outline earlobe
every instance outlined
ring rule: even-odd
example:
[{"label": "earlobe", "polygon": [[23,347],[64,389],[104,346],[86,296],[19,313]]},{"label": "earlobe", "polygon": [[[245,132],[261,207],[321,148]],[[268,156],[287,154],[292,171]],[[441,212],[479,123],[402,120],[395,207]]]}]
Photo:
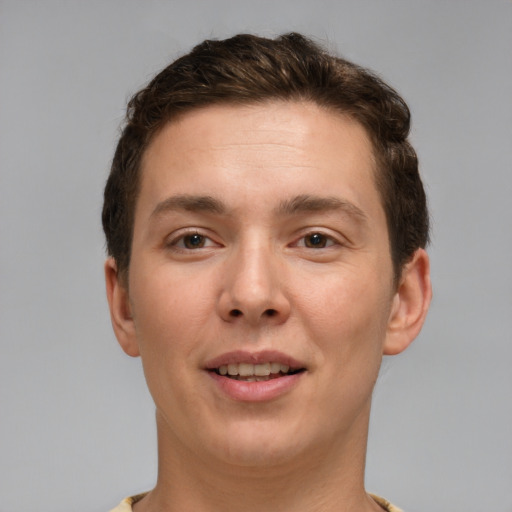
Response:
[{"label": "earlobe", "polygon": [[432,291],[430,277],[429,257],[424,249],[418,249],[411,260],[403,270],[400,282],[394,298],[389,319],[386,338],[383,349],[384,355],[395,355],[406,349],[419,333],[425,320],[432,296]]},{"label": "earlobe", "polygon": [[104,267],[105,272],[106,290],[109,306],[112,325],[117,339],[123,350],[130,356],[135,357],[140,355],[139,349],[136,337],[134,321],[132,315],[128,292],[126,285],[119,276],[116,263],[114,259],[110,257],[106,261]]}]

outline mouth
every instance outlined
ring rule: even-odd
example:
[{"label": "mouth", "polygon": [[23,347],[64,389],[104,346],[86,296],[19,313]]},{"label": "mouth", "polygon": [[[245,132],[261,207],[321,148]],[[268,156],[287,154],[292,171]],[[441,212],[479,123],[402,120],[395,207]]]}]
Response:
[{"label": "mouth", "polygon": [[267,362],[254,364],[247,362],[239,363],[224,364],[208,370],[213,372],[219,376],[234,380],[248,382],[259,382],[271,380],[286,376],[294,375],[305,371],[305,368],[298,367],[294,368],[288,365],[277,362]]},{"label": "mouth", "polygon": [[213,380],[221,394],[236,402],[255,403],[271,402],[289,394],[303,381],[303,376],[308,370],[307,366],[303,363],[284,353],[273,350],[265,350],[254,352],[239,350],[223,354],[208,361],[204,368]]}]

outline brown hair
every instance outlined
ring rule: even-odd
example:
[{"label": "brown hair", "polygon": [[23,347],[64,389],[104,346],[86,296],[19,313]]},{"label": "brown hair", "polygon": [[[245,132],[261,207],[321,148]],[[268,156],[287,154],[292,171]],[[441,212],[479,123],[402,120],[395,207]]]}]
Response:
[{"label": "brown hair", "polygon": [[166,123],[193,109],[218,103],[247,104],[275,99],[306,101],[349,115],[364,127],[371,138],[377,163],[376,182],[387,218],[392,260],[396,279],[400,276],[403,265],[409,261],[416,249],[427,246],[429,235],[429,222],[425,193],[419,174],[416,153],[407,139],[410,125],[410,112],[404,100],[390,87],[371,72],[339,57],[332,56],[312,41],[297,33],[291,33],[272,39],[249,35],[238,35],[226,40],[206,40],[164,69],[143,89],[134,95],[128,104],[126,123],[116,149],[109,177],[105,187],[102,219],[109,254],[116,260],[118,270],[125,278],[129,268],[135,209],[140,183],[141,163],[144,152],[155,135]]}]

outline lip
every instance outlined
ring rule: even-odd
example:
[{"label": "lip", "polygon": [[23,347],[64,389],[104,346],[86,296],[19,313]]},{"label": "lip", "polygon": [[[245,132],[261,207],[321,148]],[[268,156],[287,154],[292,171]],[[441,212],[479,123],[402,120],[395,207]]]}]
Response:
[{"label": "lip", "polygon": [[246,363],[259,364],[269,362],[279,363],[297,369],[306,367],[306,365],[295,359],[281,352],[273,350],[266,350],[254,352],[239,350],[226,353],[209,360],[205,365],[205,370],[214,370],[222,365]]},{"label": "lip", "polygon": [[204,368],[220,393],[235,401],[259,403],[275,400],[293,390],[304,376],[307,371],[282,376],[265,381],[248,382],[241,380],[237,380],[217,374],[213,370],[222,365],[245,363],[258,364],[268,362],[273,362],[283,364],[295,369],[306,368],[305,365],[290,356],[278,351],[270,350],[256,352],[240,351],[240,350],[223,354],[208,361]]},{"label": "lip", "polygon": [[252,382],[248,382],[232,379],[219,375],[211,371],[207,373],[213,380],[222,393],[226,395],[232,400],[246,402],[268,402],[276,399],[291,391],[305,374],[305,372],[289,375],[287,375],[266,381]]}]

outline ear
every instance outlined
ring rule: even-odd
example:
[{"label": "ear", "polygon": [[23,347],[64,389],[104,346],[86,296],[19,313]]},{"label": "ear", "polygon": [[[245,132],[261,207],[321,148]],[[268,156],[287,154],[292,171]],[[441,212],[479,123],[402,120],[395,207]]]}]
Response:
[{"label": "ear", "polygon": [[104,264],[107,297],[109,306],[112,325],[117,339],[123,350],[129,355],[135,357],[140,355],[138,344],[136,338],[136,334],[134,322],[132,315],[128,291],[126,285],[121,278],[118,272],[116,263],[113,258],[108,258]]},{"label": "ear", "polygon": [[432,297],[432,290],[430,278],[430,270],[429,257],[424,249],[418,249],[414,254],[412,260],[404,267],[397,291],[394,297],[389,320],[386,337],[382,352],[386,355],[395,355],[405,350],[418,335],[423,325]]}]

